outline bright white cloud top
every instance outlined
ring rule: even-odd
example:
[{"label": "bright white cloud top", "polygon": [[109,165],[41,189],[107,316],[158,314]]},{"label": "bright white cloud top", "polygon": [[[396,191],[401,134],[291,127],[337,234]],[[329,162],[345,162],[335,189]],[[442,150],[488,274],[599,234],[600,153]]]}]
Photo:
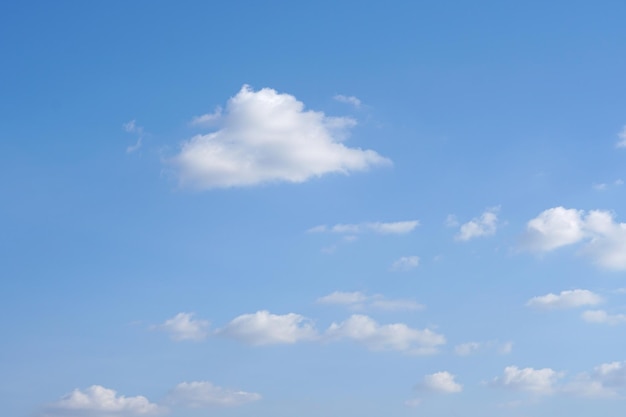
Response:
[{"label": "bright white cloud top", "polygon": [[169,161],[175,167],[182,185],[203,189],[248,186],[271,182],[286,182],[299,183],[330,173],[348,173],[367,170],[372,167],[391,164],[390,160],[373,151],[347,147],[343,142],[356,121],[347,117],[330,117],[321,112],[304,109],[304,104],[291,95],[278,92],[268,87],[255,92],[245,84],[240,91],[228,101],[224,111],[194,118],[194,124],[216,123],[220,128],[212,133],[198,135],[183,144],[180,153]]},{"label": "bright white cloud top", "polygon": [[559,295],[551,293],[541,296],[537,296],[530,299],[526,304],[528,307],[540,309],[558,309],[575,308],[585,306],[595,306],[605,301],[600,295],[596,294],[588,290],[576,289],[561,291]]},{"label": "bright white cloud top", "polygon": [[606,269],[621,270],[626,270],[626,224],[615,222],[613,213],[600,210],[592,210],[587,213],[583,210],[569,209],[562,207],[556,207],[544,211],[537,217],[528,222],[525,234],[522,239],[522,246],[528,250],[538,252],[548,252],[564,246],[585,242],[580,253],[591,258],[598,265]]},{"label": "bright white cloud top", "polygon": [[177,385],[169,394],[166,399],[167,404],[174,406],[191,408],[220,407],[233,407],[260,400],[262,398],[260,394],[238,390],[230,389],[217,386],[207,381],[195,381],[193,382],[184,382]]}]

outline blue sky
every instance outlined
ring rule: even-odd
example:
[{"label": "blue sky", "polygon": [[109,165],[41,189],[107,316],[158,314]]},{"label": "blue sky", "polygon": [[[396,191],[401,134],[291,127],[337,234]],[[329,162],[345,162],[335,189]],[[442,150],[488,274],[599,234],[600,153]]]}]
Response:
[{"label": "blue sky", "polygon": [[3,415],[23,417],[240,416],[277,417],[462,416],[471,417],[622,416],[626,394],[626,198],[626,54],[625,3],[616,1],[479,2],[199,2],[6,2],[0,4],[0,189],[0,277],[0,402]]}]

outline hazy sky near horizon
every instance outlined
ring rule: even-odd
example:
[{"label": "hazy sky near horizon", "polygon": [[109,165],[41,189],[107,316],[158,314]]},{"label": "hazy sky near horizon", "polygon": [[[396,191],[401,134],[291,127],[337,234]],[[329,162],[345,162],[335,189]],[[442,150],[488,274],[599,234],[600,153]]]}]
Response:
[{"label": "hazy sky near horizon", "polygon": [[348,417],[409,416],[474,417],[623,416],[626,387],[626,33],[624,2],[370,1],[169,2],[140,0],[97,2],[4,1],[0,6],[0,254],[0,414],[18,417],[237,417]]}]

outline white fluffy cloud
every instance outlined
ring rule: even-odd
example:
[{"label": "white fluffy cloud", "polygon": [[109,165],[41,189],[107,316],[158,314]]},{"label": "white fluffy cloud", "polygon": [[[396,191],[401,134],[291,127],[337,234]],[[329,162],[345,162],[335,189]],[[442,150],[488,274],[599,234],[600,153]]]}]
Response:
[{"label": "white fluffy cloud", "polygon": [[354,96],[338,95],[334,95],[333,99],[339,102],[353,105],[356,108],[358,108],[362,105],[361,100]]},{"label": "white fluffy cloud", "polygon": [[391,266],[391,271],[408,271],[417,268],[419,265],[420,258],[417,256],[406,256],[400,258],[393,262]]},{"label": "white fluffy cloud", "polygon": [[525,368],[521,369],[515,366],[509,366],[504,369],[503,376],[497,377],[493,380],[492,385],[499,386],[515,390],[529,392],[535,394],[544,395],[551,394],[555,391],[558,380],[563,377],[563,373],[555,371],[550,368],[537,369],[531,368]]},{"label": "white fluffy cloud", "polygon": [[167,332],[173,340],[179,341],[186,340],[203,340],[209,335],[208,330],[210,323],[209,321],[196,319],[193,318],[194,314],[182,312],[167,320],[162,325],[152,326],[153,329],[160,330]]},{"label": "white fluffy cloud", "polygon": [[141,416],[156,415],[166,410],[156,404],[150,402],[147,398],[142,396],[128,397],[120,395],[114,390],[103,387],[99,385],[94,385],[84,390],[76,389],[63,397],[58,401],[49,405],[46,409],[46,415],[64,417],[73,416],[88,417],[86,416],[103,417]]},{"label": "white fluffy cloud", "polygon": [[618,134],[619,140],[616,144],[616,147],[621,148],[626,148],[626,126],[624,126],[624,127],[620,133]]},{"label": "white fluffy cloud", "polygon": [[[498,215],[499,207],[488,208],[480,217],[475,218],[464,224],[462,224],[458,233],[455,237],[456,240],[463,241],[467,241],[477,237],[489,236],[495,234],[498,226]],[[452,224],[452,218],[449,216],[447,223]]]},{"label": "white fluffy cloud", "polygon": [[413,300],[403,299],[388,299],[381,295],[367,295],[361,292],[345,292],[335,291],[335,292],[317,299],[317,303],[333,305],[342,305],[356,310],[372,308],[376,309],[392,311],[405,310],[419,310],[425,307]]},{"label": "white fluffy cloud", "polygon": [[214,121],[219,129],[211,133],[197,135],[184,143],[179,154],[169,161],[176,169],[182,185],[205,189],[220,187],[250,186],[263,183],[283,181],[298,183],[330,173],[348,173],[365,170],[378,165],[388,165],[392,162],[373,151],[347,147],[342,142],[347,136],[347,131],[357,123],[353,119],[345,117],[328,117],[324,113],[304,109],[304,104],[289,94],[281,94],[272,89],[266,88],[256,91],[244,85],[240,91],[228,101],[224,111],[194,118],[195,125]]},{"label": "white fluffy cloud", "polygon": [[210,382],[206,381],[195,381],[193,382],[184,382],[177,385],[169,394],[166,399],[167,403],[176,406],[194,408],[198,408],[214,406],[236,406],[262,399],[260,394],[224,388],[214,385]]},{"label": "white fluffy cloud", "polygon": [[589,310],[584,312],[583,312],[581,316],[583,320],[589,323],[605,324],[612,325],[616,325],[626,323],[626,314],[610,314],[603,310]]},{"label": "white fluffy cloud", "polygon": [[607,269],[626,270],[626,224],[616,222],[611,212],[599,210],[593,210],[586,213],[582,210],[568,209],[561,207],[556,207],[544,211],[536,218],[529,221],[522,242],[524,248],[532,251],[545,252],[583,241],[585,242],[581,253],[591,258],[596,264]]},{"label": "white fluffy cloud", "polygon": [[316,226],[308,230],[309,233],[322,233],[327,232],[332,233],[353,235],[368,232],[379,234],[406,234],[412,232],[415,228],[419,226],[419,221],[415,220],[408,221],[388,222],[373,222],[354,224],[337,224],[333,226],[321,225]]},{"label": "white fluffy cloud", "polygon": [[223,336],[235,339],[247,344],[253,345],[292,344],[300,341],[315,340],[318,336],[313,324],[310,320],[298,314],[292,313],[281,315],[276,315],[266,311],[259,311],[252,314],[245,314],[237,317],[215,333]]},{"label": "white fluffy cloud", "polygon": [[437,347],[446,343],[445,337],[428,329],[422,330],[411,328],[405,324],[401,323],[382,325],[365,315],[353,315],[343,322],[331,324],[326,333],[329,340],[336,340],[347,339],[355,341],[364,345],[368,348],[375,351],[395,350],[411,354],[432,354],[437,352]]},{"label": "white fluffy cloud", "polygon": [[446,371],[438,372],[425,376],[423,382],[418,385],[418,389],[422,389],[432,391],[444,393],[457,393],[463,391],[463,386],[455,381],[455,375],[452,374]]},{"label": "white fluffy cloud", "polygon": [[573,308],[585,306],[590,306],[599,304],[604,301],[602,297],[588,290],[577,289],[573,290],[560,291],[560,294],[555,294],[551,293],[541,296],[534,297],[529,300],[526,305],[531,308],[548,309],[558,309]]}]

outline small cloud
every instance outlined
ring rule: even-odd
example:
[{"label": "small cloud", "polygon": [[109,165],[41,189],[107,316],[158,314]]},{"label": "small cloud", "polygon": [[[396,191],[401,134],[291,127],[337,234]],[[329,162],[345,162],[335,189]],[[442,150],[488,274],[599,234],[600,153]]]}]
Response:
[{"label": "small cloud", "polygon": [[298,314],[292,313],[281,315],[272,314],[264,310],[251,314],[246,314],[239,316],[234,319],[221,329],[217,330],[216,334],[237,340],[247,344],[255,346],[279,344],[293,344],[302,341],[308,341],[316,339],[318,335],[311,320]]},{"label": "small cloud", "polygon": [[616,325],[626,323],[626,314],[610,314],[603,310],[588,310],[583,312],[581,316],[584,321],[590,323],[601,324]]},{"label": "small cloud", "polygon": [[184,382],[177,385],[169,394],[166,399],[166,402],[171,405],[189,408],[200,408],[217,406],[220,407],[233,407],[260,400],[262,398],[260,394],[238,390],[223,388],[215,385],[207,381],[195,381],[193,382]]},{"label": "small cloud", "polygon": [[333,99],[339,102],[349,104],[355,107],[356,108],[360,108],[362,103],[357,97],[352,96],[338,95],[334,95]]},{"label": "small cloud", "polygon": [[354,224],[337,224],[333,226],[323,225],[319,225],[306,230],[310,233],[325,233],[346,234],[354,237],[355,235],[368,232],[377,234],[386,235],[392,234],[399,235],[406,234],[411,232],[420,225],[418,220],[408,220],[410,221],[386,222],[370,222]]},{"label": "small cloud", "polygon": [[605,183],[597,183],[599,184],[594,184],[592,185],[593,189],[597,190],[598,191],[604,191],[607,189],[608,185]]},{"label": "small cloud", "polygon": [[115,417],[148,416],[157,415],[162,413],[166,410],[158,405],[150,402],[147,398],[142,396],[128,397],[118,395],[116,391],[99,385],[93,385],[84,390],[76,389],[70,393],[64,396],[58,401],[47,406],[45,416],[66,417],[70,415],[74,416],[89,417]]},{"label": "small cloud", "polygon": [[194,340],[196,341],[205,339],[209,335],[208,330],[210,322],[205,320],[193,319],[194,313],[186,313],[182,312],[162,323],[164,324],[152,326],[151,329],[164,331],[169,334],[172,339],[176,341],[190,340]]},{"label": "small cloud", "polygon": [[407,257],[402,257],[393,262],[391,266],[391,271],[408,271],[417,268],[419,264],[420,258],[417,256],[405,256]]},{"label": "small cloud", "polygon": [[600,304],[605,301],[602,297],[588,290],[576,289],[574,290],[566,290],[557,295],[557,294],[550,293],[542,296],[537,296],[530,299],[526,304],[528,307],[542,309],[560,309],[575,308],[585,306],[590,306]]},{"label": "small cloud", "polygon": [[425,307],[413,300],[403,299],[388,299],[381,295],[367,295],[361,292],[345,292],[335,291],[335,292],[317,299],[317,303],[331,305],[340,305],[348,307],[355,310],[370,309],[376,309],[390,311],[399,311],[403,310],[410,311],[420,310]]},{"label": "small cloud", "polygon": [[459,233],[455,237],[456,240],[461,241],[467,241],[477,237],[482,237],[494,235],[496,233],[498,225],[498,213],[500,209],[499,207],[492,207],[483,212],[481,216],[461,225]]},{"label": "small cloud", "polygon": [[524,391],[539,395],[548,395],[555,392],[556,383],[563,377],[564,373],[555,371],[550,368],[537,369],[531,368],[525,368],[521,369],[516,366],[509,366],[504,369],[503,376],[494,378],[491,384],[493,386],[506,388],[517,391]]},{"label": "small cloud", "polygon": [[441,372],[438,372],[425,376],[422,383],[418,384],[417,389],[422,390],[444,393],[457,393],[463,391],[463,386],[455,381],[456,376],[446,371]]},{"label": "small cloud", "polygon": [[372,351],[398,351],[410,354],[420,355],[437,353],[438,346],[445,344],[445,337],[428,329],[421,330],[411,328],[405,324],[401,323],[382,325],[365,315],[353,315],[342,323],[332,323],[325,333],[328,340],[338,340],[347,339],[362,344]]}]

